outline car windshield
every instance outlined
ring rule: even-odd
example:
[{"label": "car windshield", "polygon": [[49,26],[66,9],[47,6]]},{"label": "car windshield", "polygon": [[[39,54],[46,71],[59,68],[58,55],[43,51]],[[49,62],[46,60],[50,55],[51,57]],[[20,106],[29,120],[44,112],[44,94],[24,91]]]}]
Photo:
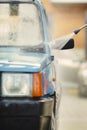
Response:
[{"label": "car windshield", "polygon": [[7,3],[2,4],[1,2],[0,7],[0,46],[6,46],[11,47],[9,46],[24,47],[26,50],[27,46],[29,49],[28,49],[30,52],[30,48],[34,48],[34,50],[40,47],[41,48],[43,48],[43,44],[42,44],[44,39],[42,25],[41,17],[40,16],[40,12],[36,4],[29,3],[29,4],[24,3],[16,4],[11,4]]}]

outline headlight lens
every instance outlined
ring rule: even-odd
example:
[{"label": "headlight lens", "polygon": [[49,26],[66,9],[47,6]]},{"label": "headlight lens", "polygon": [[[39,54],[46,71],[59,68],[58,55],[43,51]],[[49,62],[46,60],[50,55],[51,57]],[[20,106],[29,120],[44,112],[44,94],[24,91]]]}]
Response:
[{"label": "headlight lens", "polygon": [[27,74],[15,73],[17,74],[11,73],[3,73],[2,76],[2,96],[31,96],[32,92],[31,93],[32,89],[31,91],[32,85],[32,74]]}]

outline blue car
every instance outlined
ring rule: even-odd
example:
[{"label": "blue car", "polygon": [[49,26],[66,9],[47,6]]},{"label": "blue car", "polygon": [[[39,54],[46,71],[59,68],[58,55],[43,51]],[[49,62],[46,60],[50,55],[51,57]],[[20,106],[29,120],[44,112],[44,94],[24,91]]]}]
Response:
[{"label": "blue car", "polygon": [[7,130],[5,129],[12,130],[48,130],[55,130],[55,127],[53,126],[53,122],[55,122],[56,104],[56,95],[55,88],[56,88],[55,84],[56,76],[55,69],[53,61],[54,57],[52,56],[51,55],[49,43],[51,40],[50,38],[48,26],[47,19],[45,11],[41,2],[37,0],[0,0],[0,130]]}]

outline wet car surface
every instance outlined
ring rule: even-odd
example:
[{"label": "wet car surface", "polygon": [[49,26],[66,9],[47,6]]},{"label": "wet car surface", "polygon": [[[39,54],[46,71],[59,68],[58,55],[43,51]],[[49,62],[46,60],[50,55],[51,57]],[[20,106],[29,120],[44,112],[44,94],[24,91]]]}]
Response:
[{"label": "wet car surface", "polygon": [[48,44],[50,40],[49,37],[48,28],[45,11],[41,2],[36,0],[34,1],[27,1],[29,0],[21,1],[9,1],[11,0],[2,1],[0,0],[0,82],[0,129],[7,130],[5,129],[9,129],[20,130],[18,129],[27,130],[29,129],[34,130],[53,130],[52,123],[55,112],[55,84],[53,80],[54,77],[55,79],[55,71],[54,73],[55,68],[53,63],[53,59],[51,57],[50,49]]}]

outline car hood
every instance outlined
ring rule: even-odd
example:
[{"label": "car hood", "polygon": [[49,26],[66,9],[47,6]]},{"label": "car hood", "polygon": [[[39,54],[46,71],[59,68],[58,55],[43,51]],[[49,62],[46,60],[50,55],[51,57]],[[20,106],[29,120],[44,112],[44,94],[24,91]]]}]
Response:
[{"label": "car hood", "polygon": [[9,72],[39,72],[43,70],[43,68],[44,68],[50,63],[50,59],[48,54],[38,53],[28,53],[22,52],[24,53],[20,52],[0,52],[0,71]]}]

